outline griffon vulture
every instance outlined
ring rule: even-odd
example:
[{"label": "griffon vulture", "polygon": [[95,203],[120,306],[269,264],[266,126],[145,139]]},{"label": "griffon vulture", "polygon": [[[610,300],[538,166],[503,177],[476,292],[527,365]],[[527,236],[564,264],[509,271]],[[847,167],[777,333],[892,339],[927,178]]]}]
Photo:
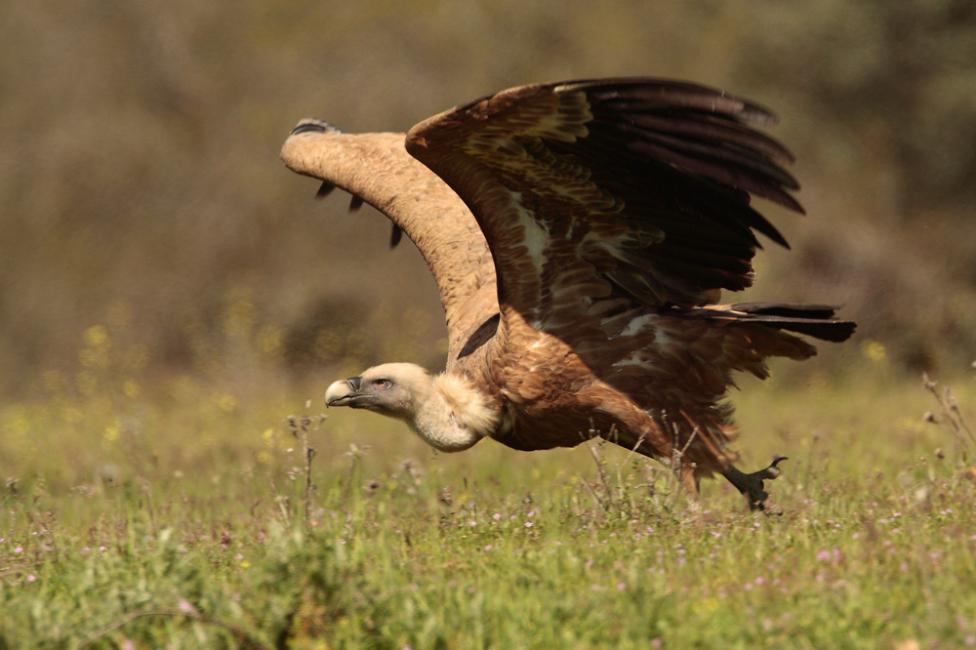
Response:
[{"label": "griffon vulture", "polygon": [[791,193],[799,184],[783,167],[793,159],[788,149],[753,127],[774,123],[774,115],[756,104],[695,84],[650,78],[621,78],[537,84],[509,89],[436,115],[401,133],[346,134],[320,120],[301,120],[283,146],[282,159],[293,171],[323,180],[322,193],[337,186],[382,212],[418,246],[436,281],[449,328],[447,369],[436,376],[409,362],[384,364],[328,386],[326,405],[360,408],[401,419],[433,447],[446,452],[465,450],[485,437],[524,451],[572,446],[597,435],[650,457],[669,458],[681,450],[681,482],[694,493],[700,477],[719,472],[746,496],[751,508],[765,508],[764,480],[777,476],[778,456],[769,467],[749,474],[737,470],[729,443],[736,431],[730,406],[723,400],[735,370],[767,377],[766,357],[780,356],[801,360],[815,355],[815,348],[799,335],[830,341],[847,340],[856,325],[835,319],[832,306],[767,303],[718,304],[721,289],[740,290],[751,285],[758,233],[785,247],[785,238],[750,203],[755,195],[802,213]]}]

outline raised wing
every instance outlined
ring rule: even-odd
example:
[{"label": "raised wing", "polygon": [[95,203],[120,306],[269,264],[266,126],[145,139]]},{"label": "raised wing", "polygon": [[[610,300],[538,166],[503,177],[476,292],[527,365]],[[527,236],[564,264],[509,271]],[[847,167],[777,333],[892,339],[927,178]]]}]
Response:
[{"label": "raised wing", "polygon": [[402,133],[344,134],[320,120],[302,120],[282,147],[281,158],[292,171],[322,180],[319,197],[338,187],[354,195],[352,210],[367,202],[387,216],[394,223],[391,244],[397,244],[404,233],[416,244],[434,276],[448,323],[448,367],[457,362],[463,351],[465,356],[473,354],[473,340],[484,342],[483,324],[498,312],[494,268],[482,233],[467,207],[443,181],[404,151]]},{"label": "raised wing", "polygon": [[754,230],[785,246],[785,238],[750,205],[750,195],[762,196],[796,211],[803,210],[790,194],[799,184],[781,167],[793,158],[783,146],[748,125],[773,123],[773,115],[759,106],[709,88],[646,77],[530,85],[507,90],[420,122],[407,134],[406,149],[446,181],[472,209],[489,243],[498,275],[500,300],[551,331],[580,320],[582,314],[598,315],[633,306],[700,305],[715,301],[720,289],[740,290],[752,284],[751,259],[759,246]]}]

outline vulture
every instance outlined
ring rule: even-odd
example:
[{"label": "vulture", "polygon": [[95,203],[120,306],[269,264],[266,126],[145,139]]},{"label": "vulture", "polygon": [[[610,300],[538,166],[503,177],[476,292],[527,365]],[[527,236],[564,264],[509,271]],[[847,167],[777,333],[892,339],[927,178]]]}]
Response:
[{"label": "vulture", "polygon": [[696,496],[700,478],[719,473],[731,482],[753,509],[766,509],[765,481],[778,475],[779,456],[766,468],[749,473],[738,470],[730,443],[738,432],[725,396],[739,370],[765,379],[767,357],[809,358],[817,353],[809,338],[838,342],[850,337],[856,324],[835,318],[834,306],[787,303],[721,303],[720,291],[741,291],[753,282],[752,258],[761,245],[758,235],[787,248],[785,237],[752,205],[755,196],[803,213],[793,193],[800,185],[784,167],[794,159],[785,147],[756,128],[776,122],[773,113],[755,103],[694,83],[642,77],[568,81],[520,86],[489,95],[426,119],[404,133],[347,134],[318,119],[301,119],[282,147],[282,160],[292,171],[322,180],[321,194],[338,187],[383,213],[394,223],[393,244],[404,234],[415,243],[433,274],[447,321],[449,353],[444,371],[436,375],[413,363],[385,363],[329,385],[325,404],[364,409],[402,420],[425,441],[444,453],[466,450],[486,437],[524,452],[569,446],[599,436],[648,457],[673,460],[682,485]]}]

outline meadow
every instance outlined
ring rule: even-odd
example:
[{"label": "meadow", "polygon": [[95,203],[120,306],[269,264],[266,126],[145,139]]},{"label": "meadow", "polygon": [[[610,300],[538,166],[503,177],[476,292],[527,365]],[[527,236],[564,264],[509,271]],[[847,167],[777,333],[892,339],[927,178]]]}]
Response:
[{"label": "meadow", "polygon": [[[953,648],[976,646],[976,291],[976,92],[976,3],[872,0],[777,3],[617,0],[598,7],[550,0],[315,2],[171,2],[7,3],[0,28],[0,171],[0,650],[11,648],[446,648]],[[443,367],[444,323],[430,273],[409,241],[389,251],[389,221],[368,207],[350,216],[342,191],[316,203],[316,183],[285,170],[277,154],[290,128],[302,117],[321,117],[349,132],[398,131],[458,103],[523,82],[649,74],[701,82],[769,105],[782,119],[769,133],[794,151],[806,219],[763,208],[794,247],[758,255],[755,293],[728,299],[838,304],[859,327],[855,339],[803,364],[777,364],[771,381],[731,391],[743,431],[741,468],[755,470],[777,453],[790,456],[771,490],[782,516],[753,515],[724,480],[706,481],[698,504],[679,492],[669,468],[605,444],[525,455],[486,440],[462,455],[436,455],[401,425],[367,414],[320,408],[327,383],[384,360]]]},{"label": "meadow", "polygon": [[757,467],[776,452],[790,456],[784,476],[770,485],[781,516],[753,515],[725,481],[705,481],[700,504],[691,503],[678,489],[669,468],[595,441],[570,450],[524,454],[488,441],[461,455],[434,454],[401,425],[369,414],[319,409],[325,378],[259,383],[208,381],[203,373],[140,381],[137,368],[122,372],[106,328],[87,329],[77,376],[48,372],[32,398],[5,404],[0,411],[0,447],[5,483],[0,494],[0,648],[572,648],[615,647],[951,648],[976,645],[976,475],[971,407],[976,401],[976,371],[953,380],[953,391],[899,374],[888,367],[880,344],[863,345],[859,376],[838,380],[813,369],[804,381],[746,382],[734,396],[742,429],[743,467]]}]

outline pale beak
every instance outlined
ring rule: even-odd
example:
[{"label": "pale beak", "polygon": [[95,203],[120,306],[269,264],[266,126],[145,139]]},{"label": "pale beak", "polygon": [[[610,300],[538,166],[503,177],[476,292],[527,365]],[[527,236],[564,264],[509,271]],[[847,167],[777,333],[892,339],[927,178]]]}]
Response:
[{"label": "pale beak", "polygon": [[327,407],[336,406],[362,407],[364,401],[368,401],[369,397],[359,392],[361,387],[361,377],[358,376],[333,382],[328,388],[325,395],[325,402]]}]

